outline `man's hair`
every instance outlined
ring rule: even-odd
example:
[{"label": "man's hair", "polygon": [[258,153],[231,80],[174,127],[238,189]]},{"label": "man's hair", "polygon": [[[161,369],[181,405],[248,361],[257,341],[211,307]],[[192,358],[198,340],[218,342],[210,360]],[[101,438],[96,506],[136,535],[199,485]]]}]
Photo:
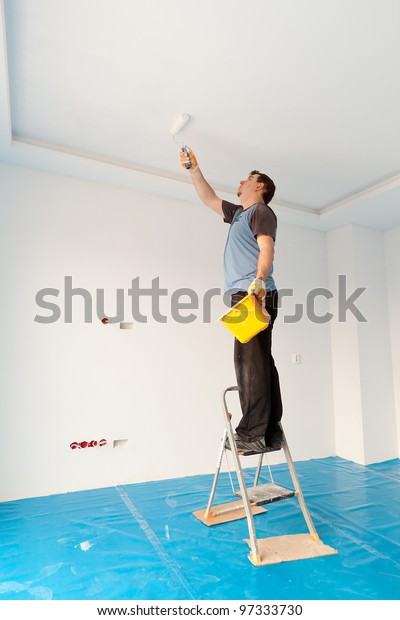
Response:
[{"label": "man's hair", "polygon": [[264,184],[264,188],[261,195],[265,204],[268,204],[272,199],[275,193],[275,185],[271,178],[257,170],[253,170],[250,174],[250,176],[257,175],[257,181]]}]

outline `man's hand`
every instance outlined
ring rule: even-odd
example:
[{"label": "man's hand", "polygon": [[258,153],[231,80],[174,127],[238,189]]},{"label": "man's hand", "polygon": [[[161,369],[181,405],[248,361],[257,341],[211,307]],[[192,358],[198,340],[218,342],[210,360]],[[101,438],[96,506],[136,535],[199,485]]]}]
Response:
[{"label": "man's hand", "polygon": [[262,304],[263,300],[266,295],[266,286],[264,281],[260,278],[257,278],[253,280],[248,289],[248,294],[254,294],[258,301]]},{"label": "man's hand", "polygon": [[198,165],[196,157],[190,147],[186,146],[181,149],[180,154],[180,159],[181,165],[185,170],[189,170],[192,174],[198,167]]}]

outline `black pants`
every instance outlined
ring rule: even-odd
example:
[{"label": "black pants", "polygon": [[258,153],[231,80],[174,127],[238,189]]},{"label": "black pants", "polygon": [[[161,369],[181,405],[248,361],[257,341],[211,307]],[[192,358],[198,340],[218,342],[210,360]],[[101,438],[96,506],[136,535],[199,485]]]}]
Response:
[{"label": "black pants", "polygon": [[[236,430],[239,436],[244,439],[250,439],[264,435],[267,445],[280,441],[282,434],[279,423],[282,417],[282,404],[278,371],[277,371],[271,351],[272,347],[272,328],[277,315],[278,301],[278,291],[267,292],[265,300],[265,307],[271,317],[269,327],[253,337],[248,343],[242,344],[236,338],[234,345],[234,362],[240,401],[243,416]],[[233,305],[242,299],[248,293],[240,291],[232,296],[231,300]]]}]

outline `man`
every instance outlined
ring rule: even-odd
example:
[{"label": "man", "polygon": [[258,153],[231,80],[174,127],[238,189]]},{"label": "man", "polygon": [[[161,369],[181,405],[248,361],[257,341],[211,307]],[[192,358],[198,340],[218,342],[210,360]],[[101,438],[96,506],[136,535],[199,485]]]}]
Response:
[{"label": "man", "polygon": [[275,192],[275,185],[268,176],[254,169],[246,179],[240,181],[237,192],[241,205],[235,205],[218,197],[213,189],[204,178],[193,152],[188,146],[181,150],[181,165],[190,172],[192,182],[201,201],[230,224],[224,257],[225,292],[230,292],[232,305],[238,302],[251,291],[264,306],[271,318],[269,326],[243,345],[235,338],[234,351],[234,361],[242,413],[242,418],[236,429],[235,438],[236,446],[239,451],[249,453],[260,453],[281,449],[282,431],[279,423],[282,416],[282,405],[278,373],[272,355],[272,327],[277,315],[278,295],[272,274],[277,220],[276,215],[268,205]]}]

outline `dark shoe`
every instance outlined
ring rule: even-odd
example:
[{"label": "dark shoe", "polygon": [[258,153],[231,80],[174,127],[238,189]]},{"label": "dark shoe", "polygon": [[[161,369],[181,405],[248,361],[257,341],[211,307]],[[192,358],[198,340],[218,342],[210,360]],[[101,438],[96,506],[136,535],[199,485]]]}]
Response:
[{"label": "dark shoe", "polygon": [[[244,439],[240,438],[238,434],[235,432],[234,437],[236,448],[239,453],[246,453],[247,455],[263,453],[271,450],[266,447],[265,438],[262,436],[255,437],[250,439]],[[225,443],[225,447],[230,450],[231,448],[229,443],[229,439],[227,438]]]},{"label": "dark shoe", "polygon": [[283,442],[282,441],[278,443],[274,443],[266,445],[266,452],[271,452],[281,450]]},{"label": "dark shoe", "polygon": [[[234,436],[235,443],[238,443],[236,442],[241,441],[241,439],[237,433],[234,433],[233,438]],[[229,441],[229,437],[227,437],[225,443],[225,447],[230,450],[231,450],[230,444]]]},{"label": "dark shoe", "polygon": [[[275,450],[279,450],[283,443],[283,433],[282,431],[279,427],[277,430],[272,433],[267,433],[266,443],[267,445]],[[275,446],[279,446],[279,448],[277,447]]]}]

